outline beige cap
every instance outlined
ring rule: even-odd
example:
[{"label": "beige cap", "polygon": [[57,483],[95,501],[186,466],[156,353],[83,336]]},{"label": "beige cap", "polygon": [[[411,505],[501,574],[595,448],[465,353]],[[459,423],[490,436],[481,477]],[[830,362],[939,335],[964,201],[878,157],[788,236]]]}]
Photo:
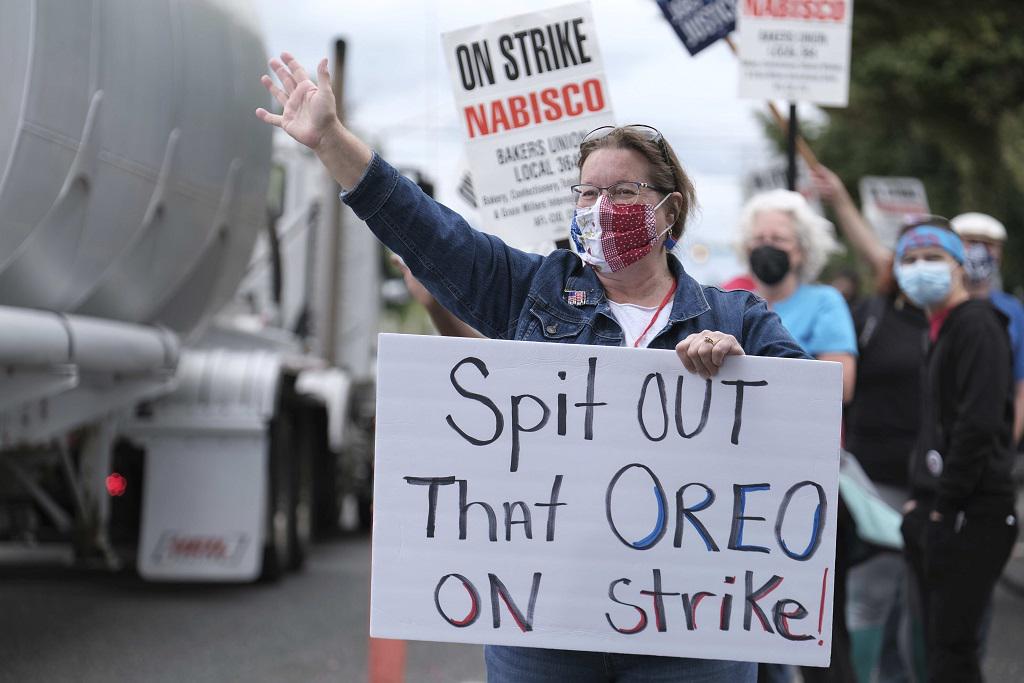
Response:
[{"label": "beige cap", "polygon": [[1007,231],[1001,222],[989,215],[977,212],[967,212],[952,218],[951,224],[955,232],[962,237],[999,242],[1005,242],[1007,238]]}]

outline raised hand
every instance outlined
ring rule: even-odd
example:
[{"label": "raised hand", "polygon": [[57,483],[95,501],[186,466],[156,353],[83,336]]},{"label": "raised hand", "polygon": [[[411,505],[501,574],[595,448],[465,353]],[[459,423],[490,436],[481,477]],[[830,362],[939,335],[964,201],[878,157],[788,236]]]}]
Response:
[{"label": "raised hand", "polygon": [[261,82],[283,107],[283,112],[279,115],[273,114],[262,108],[256,109],[256,115],[263,121],[279,127],[297,141],[315,151],[323,145],[325,137],[339,122],[326,59],[321,60],[317,68],[318,82],[314,83],[301,65],[290,53],[283,52],[280,59],[271,59],[268,64],[280,81],[281,88],[267,75],[261,76]]},{"label": "raised hand", "polygon": [[834,172],[819,163],[818,165],[810,167],[810,173],[812,181],[820,197],[830,204],[844,199],[848,197],[848,193],[840,178]]},{"label": "raised hand", "polygon": [[283,113],[278,115],[261,108],[256,109],[256,116],[263,121],[280,128],[297,141],[313,150],[331,175],[342,188],[353,188],[359,181],[372,159],[371,149],[343,126],[338,117],[326,59],[321,60],[317,68],[318,83],[314,83],[303,68],[291,54],[283,52],[280,59],[270,59],[269,65],[279,79],[280,87],[267,75],[261,76],[261,82],[283,107]]},{"label": "raised hand", "polygon": [[[838,220],[837,224],[840,230],[859,255],[869,263],[876,276],[887,279],[891,276],[892,262],[892,252],[881,243],[873,228],[866,222],[840,178],[832,171],[820,163],[810,168],[811,179],[820,197],[831,206]],[[853,386],[851,380],[843,386]]]}]

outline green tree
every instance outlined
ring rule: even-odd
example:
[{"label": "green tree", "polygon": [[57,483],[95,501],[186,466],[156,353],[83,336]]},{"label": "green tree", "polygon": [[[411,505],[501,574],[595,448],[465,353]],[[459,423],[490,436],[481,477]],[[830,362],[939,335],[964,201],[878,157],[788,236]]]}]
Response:
[{"label": "green tree", "polygon": [[908,175],[923,179],[934,212],[949,216],[969,210],[986,212],[1002,220],[1010,233],[1003,273],[1010,287],[1024,286],[1024,0],[902,0],[856,0],[854,6],[849,107],[826,110],[830,117],[826,125],[807,133],[820,160],[835,171],[853,192],[862,175]]}]

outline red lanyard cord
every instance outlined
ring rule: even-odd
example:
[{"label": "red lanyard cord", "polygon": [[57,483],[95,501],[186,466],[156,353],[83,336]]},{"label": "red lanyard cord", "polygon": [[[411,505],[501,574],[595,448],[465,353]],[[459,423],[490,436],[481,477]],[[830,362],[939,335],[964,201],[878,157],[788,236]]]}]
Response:
[{"label": "red lanyard cord", "polygon": [[654,313],[651,319],[641,334],[636,339],[633,345],[635,348],[639,347],[640,343],[649,331],[662,311],[672,298],[677,288],[677,281],[673,280],[672,286]]}]

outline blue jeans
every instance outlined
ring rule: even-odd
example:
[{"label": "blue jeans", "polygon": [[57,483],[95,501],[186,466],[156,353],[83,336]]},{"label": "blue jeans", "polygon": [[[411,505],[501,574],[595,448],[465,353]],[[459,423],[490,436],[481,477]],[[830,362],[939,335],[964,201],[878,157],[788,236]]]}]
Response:
[{"label": "blue jeans", "polygon": [[500,646],[485,646],[485,657],[488,683],[756,683],[757,676],[755,663],[669,657]]}]

